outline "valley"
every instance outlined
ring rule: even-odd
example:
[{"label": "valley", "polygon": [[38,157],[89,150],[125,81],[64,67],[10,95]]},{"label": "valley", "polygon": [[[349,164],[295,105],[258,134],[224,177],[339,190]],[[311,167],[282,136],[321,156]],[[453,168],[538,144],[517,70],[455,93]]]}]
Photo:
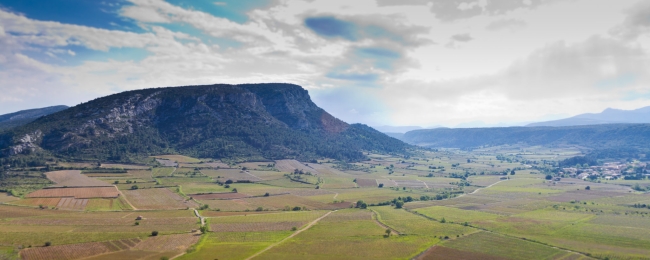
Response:
[{"label": "valley", "polygon": [[103,259],[126,258],[151,259],[278,259],[329,258],[368,259],[447,259],[451,256],[487,259],[643,259],[650,254],[650,207],[650,194],[633,189],[636,183],[645,189],[648,181],[611,180],[600,177],[582,180],[558,171],[558,162],[581,154],[580,150],[572,147],[554,148],[512,145],[482,148],[469,151],[457,149],[417,150],[411,155],[399,156],[364,152],[369,160],[348,162],[325,158],[307,162],[294,160],[242,161],[196,158],[178,155],[160,155],[151,157],[143,164],[54,161],[43,167],[10,168],[4,175],[3,188],[11,194],[3,196],[0,208],[0,244],[5,256],[27,259]]}]

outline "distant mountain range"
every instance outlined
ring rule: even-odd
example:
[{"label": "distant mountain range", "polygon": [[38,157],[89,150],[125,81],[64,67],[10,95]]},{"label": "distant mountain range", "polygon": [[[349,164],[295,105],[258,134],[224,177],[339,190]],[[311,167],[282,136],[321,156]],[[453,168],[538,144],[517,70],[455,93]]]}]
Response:
[{"label": "distant mountain range", "polygon": [[542,122],[533,123],[526,125],[528,127],[545,126],[551,126],[555,127],[562,126],[595,125],[602,124],[638,123],[650,123],[650,106],[645,107],[633,110],[624,110],[608,108],[600,113],[587,113],[564,119]]},{"label": "distant mountain range", "polygon": [[26,124],[35,120],[40,117],[55,113],[64,110],[69,107],[64,105],[60,105],[58,106],[53,106],[26,110],[22,110],[17,112],[1,115],[0,116],[0,131],[6,130]]},{"label": "distant mountain range", "polygon": [[423,129],[422,127],[418,126],[393,126],[386,125],[382,126],[372,126],[372,128],[384,133],[405,133],[409,131]]},{"label": "distant mountain range", "polygon": [[473,148],[483,146],[492,146],[518,144],[535,145],[571,145],[597,149],[608,148],[638,148],[644,150],[650,149],[650,124],[604,124],[598,125],[551,127],[512,127],[490,128],[442,128],[410,131],[404,134],[400,139],[408,143],[421,146],[435,148]]},{"label": "distant mountain range", "polygon": [[176,153],[202,158],[230,158],[238,160],[265,160],[291,158],[306,160],[325,158],[353,161],[365,159],[365,152],[394,153],[406,153],[411,146],[362,124],[348,124],[334,117],[313,103],[307,91],[300,86],[289,84],[249,84],[235,85],[220,84],[216,85],[159,88],[130,91],[99,98],[38,119],[30,123],[0,134],[0,154],[4,157],[39,154],[51,154],[63,157],[88,160],[129,161],[150,155]]}]

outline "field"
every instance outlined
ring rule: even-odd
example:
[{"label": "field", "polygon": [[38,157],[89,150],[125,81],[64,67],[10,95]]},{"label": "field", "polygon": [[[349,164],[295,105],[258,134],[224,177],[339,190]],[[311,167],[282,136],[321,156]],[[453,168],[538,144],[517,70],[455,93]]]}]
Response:
[{"label": "field", "polygon": [[[486,259],[647,259],[650,254],[650,193],[632,190],[633,184],[646,185],[648,180],[589,181],[564,176],[559,180],[546,180],[554,162],[580,153],[580,149],[512,146],[498,146],[471,150],[441,149],[434,151],[420,151],[409,157],[369,154],[369,161],[351,163],[322,159],[315,163],[287,160],[264,162],[222,162],[216,158],[197,159],[178,155],[157,156],[146,165],[101,164],[109,169],[128,169],[127,173],[90,173],[82,175],[77,171],[61,171],[44,173],[36,171],[14,172],[1,187],[12,187],[15,196],[3,195],[0,199],[0,250],[19,250],[23,259],[158,259],[177,256],[181,259],[280,259]],[[65,163],[71,167],[92,168],[97,165]],[[205,222],[204,234],[200,234],[201,216]],[[152,231],[159,232],[158,236],[151,236]]]},{"label": "field", "polygon": [[81,174],[81,171],[73,170],[69,171],[57,171],[44,173],[48,178],[55,183],[57,183],[51,187],[100,187],[111,186],[106,183],[86,176]]},{"label": "field", "polygon": [[174,209],[185,209],[191,207],[196,207],[196,204],[190,201],[185,201],[185,199],[165,188],[155,188],[151,189],[125,190],[123,192],[127,198],[133,205],[136,209],[147,210]]},{"label": "field", "polygon": [[73,197],[78,199],[89,198],[115,198],[119,196],[119,191],[114,187],[94,187],[92,188],[54,188],[42,189],[31,193],[26,196],[28,198],[40,198],[63,197]]}]

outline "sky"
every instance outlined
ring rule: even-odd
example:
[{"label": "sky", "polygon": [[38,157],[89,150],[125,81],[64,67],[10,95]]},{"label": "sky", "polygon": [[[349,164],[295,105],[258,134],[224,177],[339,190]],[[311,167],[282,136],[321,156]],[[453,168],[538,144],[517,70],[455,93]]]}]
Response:
[{"label": "sky", "polygon": [[26,109],[62,104],[72,106],[103,96],[133,89],[223,83],[235,84],[246,83],[277,82],[298,84],[307,89],[316,104],[346,122],[372,125],[417,126],[506,126],[563,118],[583,113],[599,112],[607,108],[634,109],[650,105],[650,1],[628,0],[346,0],[238,0],[234,1],[162,0],[95,1],[79,0],[0,0],[0,114]]}]

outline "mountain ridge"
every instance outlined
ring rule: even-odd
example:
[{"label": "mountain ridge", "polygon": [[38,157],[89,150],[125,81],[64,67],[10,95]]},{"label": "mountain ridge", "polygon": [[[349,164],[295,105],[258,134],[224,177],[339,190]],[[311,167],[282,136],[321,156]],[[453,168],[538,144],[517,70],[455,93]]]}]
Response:
[{"label": "mountain ridge", "polygon": [[650,123],[650,106],[644,107],[632,110],[627,110],[608,108],[599,113],[586,113],[563,119],[533,123],[525,125],[528,127],[545,126],[566,126],[587,125],[610,124],[641,123]]},{"label": "mountain ridge", "polygon": [[44,152],[67,157],[81,157],[100,160],[127,161],[139,156],[166,153],[179,153],[204,158],[232,158],[265,159],[296,158],[306,160],[325,157],[351,161],[366,158],[361,151],[405,152],[409,145],[385,135],[365,125],[348,124],[334,117],[312,102],[307,91],[298,85],[278,83],[232,85],[224,84],[144,89],[124,92],[89,101],[55,114],[43,117],[3,135],[0,141],[0,148],[5,156]]},{"label": "mountain ridge", "polygon": [[68,106],[62,105],[53,106],[23,110],[6,114],[0,115],[0,131],[6,130],[26,124],[42,116],[44,116],[64,110],[68,108]]}]

